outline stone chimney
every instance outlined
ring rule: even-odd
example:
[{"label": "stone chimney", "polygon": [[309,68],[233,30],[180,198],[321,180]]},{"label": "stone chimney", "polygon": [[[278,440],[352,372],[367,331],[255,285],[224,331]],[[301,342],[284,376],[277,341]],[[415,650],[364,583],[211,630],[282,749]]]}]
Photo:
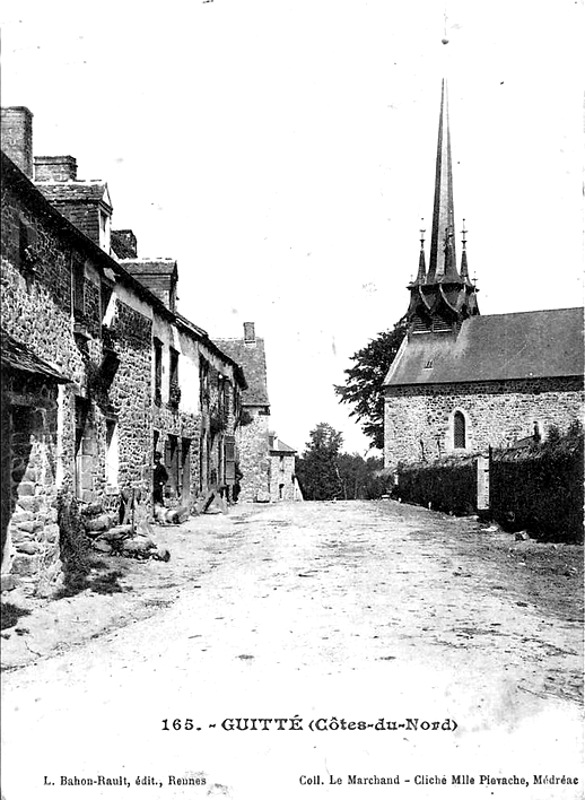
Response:
[{"label": "stone chimney", "polygon": [[248,345],[253,345],[256,343],[255,330],[255,322],[244,322],[244,343]]},{"label": "stone chimney", "polygon": [[1,143],[2,149],[5,153],[28,178],[32,180],[33,174],[32,120],[33,116],[29,109],[23,106],[3,108],[1,112]]},{"label": "stone chimney", "polygon": [[73,181],[77,179],[77,163],[75,158],[71,156],[35,156],[34,161],[35,181],[40,182],[58,182]]}]

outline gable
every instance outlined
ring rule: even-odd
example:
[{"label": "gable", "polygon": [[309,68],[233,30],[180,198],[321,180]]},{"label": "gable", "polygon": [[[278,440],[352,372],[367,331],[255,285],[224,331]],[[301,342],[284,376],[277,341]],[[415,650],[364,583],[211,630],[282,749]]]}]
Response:
[{"label": "gable", "polygon": [[264,339],[256,338],[253,346],[245,343],[243,339],[220,339],[214,340],[216,345],[242,367],[248,387],[243,393],[242,398],[243,404],[247,406],[269,406],[267,383],[267,371],[264,344]]}]

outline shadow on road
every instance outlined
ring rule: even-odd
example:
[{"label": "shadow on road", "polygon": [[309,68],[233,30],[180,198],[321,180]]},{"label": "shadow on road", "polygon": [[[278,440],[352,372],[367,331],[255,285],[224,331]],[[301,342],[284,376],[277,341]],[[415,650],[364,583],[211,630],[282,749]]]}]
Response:
[{"label": "shadow on road", "polygon": [[30,610],[21,608],[11,603],[1,603],[0,623],[0,627],[2,630],[13,627],[21,617],[30,615]]}]

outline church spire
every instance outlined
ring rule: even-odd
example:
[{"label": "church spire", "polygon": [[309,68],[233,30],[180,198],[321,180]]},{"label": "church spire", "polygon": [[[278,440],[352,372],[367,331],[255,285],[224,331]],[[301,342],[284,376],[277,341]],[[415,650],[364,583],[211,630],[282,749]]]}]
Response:
[{"label": "church spire", "polygon": [[429,268],[427,278],[427,283],[432,283],[447,279],[458,278],[456,263],[455,244],[453,239],[454,223],[453,185],[451,149],[448,117],[447,88],[445,78],[442,82],[436,166],[433,217]]},{"label": "church spire", "polygon": [[[421,227],[420,232],[420,244],[419,265],[416,283],[421,284],[426,283],[426,265],[424,247],[425,239],[424,235],[425,231],[424,227]],[[424,220],[421,219],[421,225],[424,224]]]},{"label": "church spire", "polygon": [[407,314],[410,324],[409,335],[429,333],[441,335],[448,333],[457,334],[464,320],[479,313],[477,301],[477,289],[470,279],[467,261],[465,220],[464,222],[461,273],[457,270],[455,243],[452,161],[447,106],[447,93],[446,80],[442,84],[435,182],[434,202],[429,267],[426,271],[424,248],[424,231],[421,230],[421,246],[417,278],[409,284],[410,302]]}]

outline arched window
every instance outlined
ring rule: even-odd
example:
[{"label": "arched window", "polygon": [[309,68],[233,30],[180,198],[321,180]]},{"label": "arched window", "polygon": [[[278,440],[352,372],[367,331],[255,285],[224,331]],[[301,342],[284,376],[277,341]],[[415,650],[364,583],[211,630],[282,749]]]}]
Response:
[{"label": "arched window", "polygon": [[453,437],[454,448],[459,449],[464,449],[466,446],[466,425],[464,416],[460,411],[456,411],[453,420],[453,426],[454,439]]}]

